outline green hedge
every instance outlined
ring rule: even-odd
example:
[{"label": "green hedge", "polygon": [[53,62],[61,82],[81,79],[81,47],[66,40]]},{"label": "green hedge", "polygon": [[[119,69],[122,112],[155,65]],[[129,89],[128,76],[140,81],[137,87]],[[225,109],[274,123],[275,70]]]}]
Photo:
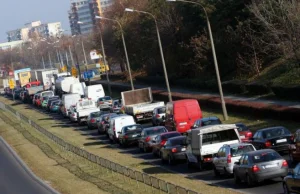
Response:
[{"label": "green hedge", "polygon": [[232,81],[227,81],[222,83],[222,87],[224,91],[229,93],[238,94],[245,93],[246,91],[245,84],[248,82],[245,80],[230,80]]},{"label": "green hedge", "polygon": [[299,100],[300,96],[300,86],[296,85],[284,86],[272,85],[271,88],[274,94],[278,97],[288,99],[295,99]]},{"label": "green hedge", "polygon": [[251,82],[253,83],[249,83],[245,85],[245,87],[248,92],[248,93],[253,94],[259,95],[268,94],[272,92],[271,86],[270,86],[271,84],[267,82],[263,83],[255,82]]}]

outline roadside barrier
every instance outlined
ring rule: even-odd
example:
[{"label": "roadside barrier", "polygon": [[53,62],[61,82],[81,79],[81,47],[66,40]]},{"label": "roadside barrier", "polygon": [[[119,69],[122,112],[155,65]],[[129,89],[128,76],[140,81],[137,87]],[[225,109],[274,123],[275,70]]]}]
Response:
[{"label": "roadside barrier", "polygon": [[54,142],[66,150],[86,159],[107,169],[136,181],[137,186],[139,182],[166,193],[175,194],[201,194],[199,193],[168,182],[145,173],[140,172],[121,165],[108,160],[88,152],[67,142],[53,134],[44,128],[40,126],[33,121],[29,119],[29,118],[13,109],[12,107],[1,102],[0,103],[0,107],[1,109],[10,111],[13,114],[20,120],[24,121],[29,124],[34,128],[46,136]]}]

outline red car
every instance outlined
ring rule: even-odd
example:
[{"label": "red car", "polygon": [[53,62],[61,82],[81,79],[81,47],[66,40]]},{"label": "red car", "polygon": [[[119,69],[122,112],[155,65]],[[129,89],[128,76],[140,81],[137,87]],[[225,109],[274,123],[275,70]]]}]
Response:
[{"label": "red car", "polygon": [[242,123],[238,123],[235,125],[239,128],[237,128],[238,131],[242,142],[247,143],[251,140],[249,139],[253,137],[253,136],[252,132],[249,129],[245,124]]},{"label": "red car", "polygon": [[174,131],[172,132],[168,132],[157,135],[155,139],[153,140],[152,145],[152,151],[153,155],[160,156],[160,151],[163,146],[164,146],[168,139],[174,137],[181,136],[181,133],[177,132],[178,131]]}]

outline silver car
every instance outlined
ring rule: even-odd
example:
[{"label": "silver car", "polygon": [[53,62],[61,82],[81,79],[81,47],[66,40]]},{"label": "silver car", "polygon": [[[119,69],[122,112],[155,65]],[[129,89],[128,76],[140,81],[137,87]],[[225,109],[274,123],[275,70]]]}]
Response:
[{"label": "silver car", "polygon": [[214,155],[213,162],[213,168],[215,175],[215,176],[219,176],[221,174],[232,175],[233,173],[233,169],[235,161],[236,162],[238,162],[242,155],[248,152],[256,150],[254,146],[252,144],[244,143],[237,143],[235,144],[223,145],[219,150],[217,154]]},{"label": "silver car", "polygon": [[288,173],[288,165],[287,161],[274,150],[270,149],[261,149],[263,150],[254,151],[243,154],[238,162],[235,163],[233,171],[235,184],[239,184],[242,180],[246,182],[248,186],[252,186],[256,183],[261,182],[268,179],[280,178],[284,178]]},{"label": "silver car", "polygon": [[69,114],[69,118],[71,121],[72,122],[77,122],[77,115],[76,106],[70,106]]},{"label": "silver car", "polygon": [[97,100],[97,106],[101,108],[112,107],[112,98],[109,96],[104,96],[106,97],[102,97]]},{"label": "silver car", "polygon": [[153,110],[152,118],[152,122],[153,126],[157,126],[164,125],[165,120],[166,108],[165,106],[160,106],[162,107],[158,107]]}]

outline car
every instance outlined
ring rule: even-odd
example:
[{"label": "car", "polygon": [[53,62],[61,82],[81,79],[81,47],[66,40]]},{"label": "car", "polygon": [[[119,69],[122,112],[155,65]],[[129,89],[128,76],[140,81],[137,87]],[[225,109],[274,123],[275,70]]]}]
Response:
[{"label": "car", "polygon": [[70,106],[69,111],[69,115],[68,113],[70,121],[73,122],[77,122],[78,118],[77,120],[77,112],[75,104],[74,106]]},{"label": "car", "polygon": [[241,181],[245,181],[249,187],[253,186],[256,183],[261,182],[265,180],[277,178],[282,178],[286,176],[288,172],[288,163],[279,153],[272,149],[264,149],[250,152],[248,152],[242,155],[239,161],[235,163],[233,170],[234,178],[234,182],[239,185]]},{"label": "car", "polygon": [[170,132],[162,133],[156,136],[152,141],[152,152],[154,156],[159,156],[160,158],[160,149],[164,146],[168,139],[174,137],[181,136],[181,133],[174,131]]},{"label": "car", "polygon": [[207,117],[205,118],[197,119],[194,123],[192,127],[190,128],[193,129],[206,126],[211,125],[217,125],[222,124],[221,120],[217,117]]},{"label": "car", "polygon": [[105,97],[100,97],[97,101],[97,106],[101,108],[102,107],[111,107],[112,105],[112,98],[109,96],[103,96]]},{"label": "car", "polygon": [[241,141],[246,143],[250,141],[250,140],[253,136],[252,132],[249,129],[245,124],[241,123],[236,123],[237,128],[238,127],[237,129],[240,135]]},{"label": "car", "polygon": [[118,139],[119,137],[119,143],[122,147],[126,147],[133,144],[137,144],[140,137],[141,137],[141,133],[143,129],[143,126],[139,124],[133,124],[135,125],[124,126],[119,133]]},{"label": "car", "polygon": [[51,104],[50,108],[50,112],[53,112],[58,113],[60,111],[59,107],[60,109],[61,100],[56,100],[58,101],[53,101]]},{"label": "car", "polygon": [[134,116],[128,115],[121,115],[123,116],[119,116],[111,118],[109,125],[109,127],[107,131],[109,139],[112,142],[119,142],[118,136],[119,138],[119,133],[117,132],[121,132],[122,128],[125,126],[133,125],[137,123],[135,121],[133,117]]},{"label": "car", "polygon": [[96,111],[98,112],[94,112],[90,113],[87,119],[87,123],[88,129],[92,129],[97,128],[97,121],[100,119],[101,115],[101,111]]},{"label": "car", "polygon": [[160,150],[160,155],[162,163],[166,163],[166,160],[170,166],[174,164],[178,161],[186,160],[186,153],[185,155],[187,143],[186,142],[186,136],[176,136],[178,137],[173,137],[168,139],[165,144]]},{"label": "car", "polygon": [[35,105],[38,107],[42,106],[41,105],[41,98],[43,98],[39,95],[38,95],[35,101]]},{"label": "car", "polygon": [[50,97],[48,96],[44,96],[46,97],[42,97],[42,101],[41,106],[44,110],[45,109],[47,108],[48,100]]},{"label": "car", "polygon": [[166,107],[164,106],[160,106],[162,107],[158,107],[153,110],[152,119],[152,124],[153,126],[157,126],[164,125],[165,121]]},{"label": "car", "polygon": [[227,175],[232,176],[233,172],[234,163],[239,161],[240,158],[242,154],[252,151],[256,150],[254,146],[252,144],[246,143],[235,143],[237,144],[232,144],[224,145],[219,149],[218,153],[214,155],[213,162],[213,168],[215,176],[219,176],[221,173]]},{"label": "car", "polygon": [[50,111],[51,102],[54,101],[56,101],[60,99],[59,96],[53,96],[49,98],[48,98],[46,110],[49,111]]},{"label": "car", "polygon": [[273,149],[279,152],[288,152],[289,150],[289,144],[293,144],[293,137],[290,131],[284,127],[280,126],[276,127],[274,127],[266,128],[258,130],[250,140],[250,142],[254,145],[257,150],[262,149]]},{"label": "car", "polygon": [[122,106],[122,104],[121,99],[119,100],[115,100],[113,101],[112,110],[114,113],[119,113]]},{"label": "car", "polygon": [[119,116],[115,113],[109,113],[101,115],[99,121],[97,121],[97,130],[99,134],[107,133],[106,132],[106,131],[109,125],[109,121],[110,117],[112,117]]},{"label": "car", "polygon": [[32,100],[32,104],[36,106],[37,105],[36,102],[40,93],[42,92],[40,91],[35,94],[34,95]]},{"label": "car", "polygon": [[165,133],[169,131],[163,126],[157,126],[155,127],[144,128],[142,132],[141,133],[141,138],[139,139],[138,146],[140,150],[141,151],[148,152],[152,150],[152,140],[158,135],[162,133]]},{"label": "car", "polygon": [[286,177],[284,177],[283,182],[283,186],[284,194],[286,194],[295,193],[300,194],[300,163],[298,163],[298,164],[295,168],[290,171]]},{"label": "car", "polygon": [[292,163],[296,162],[300,162],[300,129],[298,129],[293,136],[293,143],[289,145],[289,156],[290,160]]}]

